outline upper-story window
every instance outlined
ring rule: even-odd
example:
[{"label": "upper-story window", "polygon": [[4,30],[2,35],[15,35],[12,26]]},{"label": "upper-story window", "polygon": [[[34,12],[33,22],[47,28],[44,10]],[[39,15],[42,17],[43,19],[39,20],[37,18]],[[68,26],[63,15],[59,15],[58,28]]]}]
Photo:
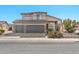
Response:
[{"label": "upper-story window", "polygon": [[33,14],[33,20],[36,20],[37,18],[37,14]]},{"label": "upper-story window", "polygon": [[34,14],[33,19],[36,20],[45,20],[45,16],[47,15],[44,14]]},{"label": "upper-story window", "polygon": [[30,14],[26,15],[23,15],[22,18],[24,20],[32,20],[32,15],[28,15]]},{"label": "upper-story window", "polygon": [[42,19],[46,19],[46,14],[42,14]]}]

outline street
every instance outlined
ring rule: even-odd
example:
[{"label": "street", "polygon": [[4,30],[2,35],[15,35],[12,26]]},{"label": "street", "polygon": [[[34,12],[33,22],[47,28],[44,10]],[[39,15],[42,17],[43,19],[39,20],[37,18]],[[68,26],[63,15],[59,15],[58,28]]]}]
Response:
[{"label": "street", "polygon": [[79,42],[70,42],[66,43],[68,42],[62,43],[63,42],[56,43],[58,42],[48,43],[28,43],[24,42],[26,43],[22,42],[0,42],[0,54],[78,54],[79,52]]}]

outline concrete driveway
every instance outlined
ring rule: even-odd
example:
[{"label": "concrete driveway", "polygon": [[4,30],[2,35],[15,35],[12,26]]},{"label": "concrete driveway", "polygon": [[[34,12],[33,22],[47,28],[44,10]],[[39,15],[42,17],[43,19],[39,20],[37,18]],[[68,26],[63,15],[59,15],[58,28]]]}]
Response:
[{"label": "concrete driveway", "polygon": [[63,33],[64,38],[79,38],[79,35],[74,33]]}]

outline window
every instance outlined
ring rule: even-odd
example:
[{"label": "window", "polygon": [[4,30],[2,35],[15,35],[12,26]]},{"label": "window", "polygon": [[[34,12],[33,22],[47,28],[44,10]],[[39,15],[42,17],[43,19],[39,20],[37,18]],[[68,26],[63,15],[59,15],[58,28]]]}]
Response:
[{"label": "window", "polygon": [[37,20],[42,20],[42,15],[37,15]]},{"label": "window", "polygon": [[44,20],[46,15],[44,14],[34,14],[33,17],[34,20]]},{"label": "window", "polygon": [[33,20],[36,20],[37,19],[37,15],[35,14],[33,14]]},{"label": "window", "polygon": [[55,32],[56,28],[55,26],[57,26],[53,23],[50,23],[48,26],[48,28],[52,28]]},{"label": "window", "polygon": [[42,19],[45,19],[46,15],[44,14],[42,14]]}]

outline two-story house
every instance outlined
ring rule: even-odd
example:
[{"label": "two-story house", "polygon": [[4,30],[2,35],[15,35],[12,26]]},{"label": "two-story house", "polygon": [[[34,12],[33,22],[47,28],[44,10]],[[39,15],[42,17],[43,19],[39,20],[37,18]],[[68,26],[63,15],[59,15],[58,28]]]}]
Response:
[{"label": "two-story house", "polygon": [[53,16],[50,16],[46,13],[48,12],[34,12],[30,13],[21,13],[22,17],[22,19],[16,20],[13,22],[13,24],[12,28],[13,32],[18,33],[22,33],[33,34],[34,35],[38,33],[39,35],[42,34],[45,36],[47,34],[48,28],[52,28],[54,31],[58,31],[62,32],[62,20]]}]

